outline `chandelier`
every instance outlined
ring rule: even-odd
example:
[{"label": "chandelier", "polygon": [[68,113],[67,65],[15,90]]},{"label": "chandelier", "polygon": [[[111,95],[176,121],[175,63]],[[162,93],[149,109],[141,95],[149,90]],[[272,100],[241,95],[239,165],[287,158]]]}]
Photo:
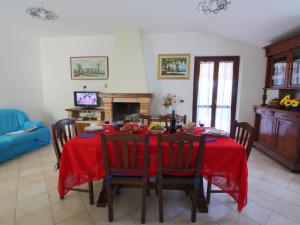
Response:
[{"label": "chandelier", "polygon": [[41,2],[41,6],[37,7],[31,7],[26,10],[26,13],[35,18],[47,21],[54,21],[58,19],[58,15],[52,11],[49,10],[43,7],[43,2]]},{"label": "chandelier", "polygon": [[198,10],[199,12],[203,12],[205,14],[212,13],[216,14],[222,10],[226,10],[229,4],[231,3],[230,0],[201,0],[198,5]]}]

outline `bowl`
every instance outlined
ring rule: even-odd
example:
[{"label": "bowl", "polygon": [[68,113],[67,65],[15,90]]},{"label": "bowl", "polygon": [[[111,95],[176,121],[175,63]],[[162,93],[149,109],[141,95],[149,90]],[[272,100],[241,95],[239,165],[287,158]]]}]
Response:
[{"label": "bowl", "polygon": [[166,128],[164,128],[160,130],[151,130],[149,131],[153,134],[157,134],[155,135],[159,134],[163,134],[166,130]]}]

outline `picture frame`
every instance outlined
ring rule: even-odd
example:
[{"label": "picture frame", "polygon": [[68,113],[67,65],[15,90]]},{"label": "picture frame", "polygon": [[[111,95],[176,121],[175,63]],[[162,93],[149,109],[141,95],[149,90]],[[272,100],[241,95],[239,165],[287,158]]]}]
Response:
[{"label": "picture frame", "polygon": [[82,57],[70,57],[71,79],[74,80],[107,80],[108,78],[109,73],[108,66],[108,56],[84,56]]},{"label": "picture frame", "polygon": [[190,79],[190,62],[191,54],[190,54],[184,53],[186,54],[159,54],[158,56],[157,75],[157,79],[186,79]]}]

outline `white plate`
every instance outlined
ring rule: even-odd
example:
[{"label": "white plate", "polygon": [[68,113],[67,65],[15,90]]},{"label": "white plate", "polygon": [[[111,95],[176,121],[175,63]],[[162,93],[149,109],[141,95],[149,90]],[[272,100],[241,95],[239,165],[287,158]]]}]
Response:
[{"label": "white plate", "polygon": [[222,130],[214,128],[207,128],[205,131],[206,133],[216,135],[226,135],[226,132]]},{"label": "white plate", "polygon": [[83,130],[88,131],[100,131],[104,129],[104,127],[102,126],[96,125],[93,125],[85,127],[85,129]]}]

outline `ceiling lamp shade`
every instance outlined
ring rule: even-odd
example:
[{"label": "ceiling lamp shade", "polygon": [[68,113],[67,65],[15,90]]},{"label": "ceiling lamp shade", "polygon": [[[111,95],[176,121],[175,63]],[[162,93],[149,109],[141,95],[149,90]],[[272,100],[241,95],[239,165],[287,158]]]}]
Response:
[{"label": "ceiling lamp shade", "polygon": [[38,7],[31,7],[26,10],[27,14],[28,14],[35,18],[47,21],[54,21],[58,19],[58,15],[51,11],[44,8],[45,7],[40,6]]},{"label": "ceiling lamp shade", "polygon": [[222,10],[226,10],[228,6],[229,5],[231,4],[230,0],[203,0],[199,2],[198,6],[198,10],[199,12],[203,12],[205,14],[213,13],[216,14]]}]

